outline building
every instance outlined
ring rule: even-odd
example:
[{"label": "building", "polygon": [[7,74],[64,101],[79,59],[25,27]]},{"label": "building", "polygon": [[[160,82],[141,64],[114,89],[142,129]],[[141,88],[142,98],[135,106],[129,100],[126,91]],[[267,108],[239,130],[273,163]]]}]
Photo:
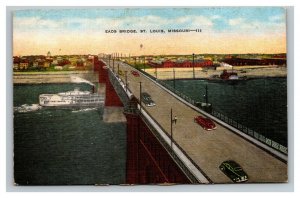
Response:
[{"label": "building", "polygon": [[15,70],[19,70],[20,58],[18,56],[14,56],[13,59],[13,69]]},{"label": "building", "polygon": [[19,64],[15,63],[13,65],[13,70],[19,70]]},{"label": "building", "polygon": [[29,65],[30,64],[26,61],[22,62],[20,62],[19,67],[20,70],[24,70],[28,69]]},{"label": "building", "polygon": [[45,61],[44,64],[43,68],[44,67],[45,68],[49,68],[51,66],[51,62],[47,61]]},{"label": "building", "polygon": [[176,67],[176,63],[170,60],[165,60],[167,61],[162,62],[162,67],[165,68]]},{"label": "building", "polygon": [[64,68],[61,66],[54,66],[54,69],[57,70],[62,70]]},{"label": "building", "polygon": [[286,59],[278,58],[273,58],[259,59],[237,58],[226,58],[222,61],[224,62],[231,65],[235,66],[252,65],[286,65]]},{"label": "building", "polygon": [[192,67],[211,67],[213,66],[213,62],[212,60],[202,59],[198,59],[194,61],[194,65],[192,60],[178,60],[176,61],[168,60],[160,62],[156,61],[152,61],[148,64],[154,67],[166,68],[181,67],[187,68]]}]

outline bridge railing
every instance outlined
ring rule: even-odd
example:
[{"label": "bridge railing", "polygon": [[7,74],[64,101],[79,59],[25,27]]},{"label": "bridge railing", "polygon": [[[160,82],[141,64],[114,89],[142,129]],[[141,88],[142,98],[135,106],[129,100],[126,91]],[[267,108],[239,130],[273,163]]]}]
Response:
[{"label": "bridge railing", "polygon": [[[287,155],[288,153],[288,148],[273,140],[268,138],[244,125],[239,123],[231,118],[217,111],[212,108],[212,111],[207,113],[209,113],[215,117],[235,128],[242,132],[267,145],[282,153]],[[195,106],[196,106],[196,101],[175,89],[173,86],[161,80],[157,80],[159,83],[177,95],[189,103]]]},{"label": "bridge railing", "polygon": [[214,110],[212,110],[211,114],[224,122],[236,128],[242,132],[271,147],[279,151],[284,154],[288,154],[288,150],[287,147],[284,146],[273,140],[268,138],[261,134],[241,124],[225,115],[221,113]]}]

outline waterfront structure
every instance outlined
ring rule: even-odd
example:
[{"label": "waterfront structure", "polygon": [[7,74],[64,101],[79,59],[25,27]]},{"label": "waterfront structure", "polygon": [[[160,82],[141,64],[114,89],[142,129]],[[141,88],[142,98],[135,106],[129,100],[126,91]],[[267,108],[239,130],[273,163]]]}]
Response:
[{"label": "waterfront structure", "polygon": [[[148,64],[153,67],[164,68],[181,67],[186,68],[193,67],[193,62],[189,60],[183,60],[181,59],[173,61],[174,60],[168,59],[164,61],[150,61]],[[205,59],[198,59],[194,61],[194,67],[213,67],[213,61]]]},{"label": "waterfront structure", "polygon": [[282,65],[282,66],[286,65],[286,59],[284,58],[261,58],[263,59],[257,58],[226,58],[222,61],[224,62],[231,65],[235,66],[252,65]]}]

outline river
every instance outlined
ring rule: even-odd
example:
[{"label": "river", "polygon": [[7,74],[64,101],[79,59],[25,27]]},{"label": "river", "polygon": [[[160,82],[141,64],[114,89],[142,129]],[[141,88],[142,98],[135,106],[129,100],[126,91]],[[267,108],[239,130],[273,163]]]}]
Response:
[{"label": "river", "polygon": [[[207,80],[176,80],[175,87],[178,91],[188,96],[196,101],[204,102],[205,87],[207,84],[208,90],[208,102],[212,104],[214,109],[219,112],[257,132],[285,146],[287,145],[287,78],[259,78],[232,83],[224,82],[225,81],[214,82]],[[174,85],[172,80],[164,81],[171,86],[175,86]]]},{"label": "river", "polygon": [[[14,111],[14,172],[15,182],[20,185],[49,185],[72,184],[120,184],[125,183],[126,153],[126,127],[125,123],[106,123],[102,121],[102,116],[103,108],[98,109],[94,108],[84,109],[73,109],[63,110],[43,108],[39,110],[27,112],[22,112]],[[68,83],[66,84],[14,85],[13,102],[15,108],[25,104],[30,105],[38,103],[38,96],[42,93],[54,93],[72,90],[76,87],[80,87],[81,90],[91,90],[90,86],[86,84],[74,84]]]}]

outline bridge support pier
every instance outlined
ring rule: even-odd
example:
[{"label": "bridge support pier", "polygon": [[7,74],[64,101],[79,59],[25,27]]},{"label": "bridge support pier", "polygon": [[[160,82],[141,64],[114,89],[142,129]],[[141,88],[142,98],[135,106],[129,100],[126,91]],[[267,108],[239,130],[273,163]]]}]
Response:
[{"label": "bridge support pier", "polygon": [[164,147],[160,142],[150,127],[146,122],[137,107],[138,101],[135,97],[129,100],[128,98],[122,100],[119,98],[123,95],[124,98],[128,95],[121,93],[123,88],[115,81],[114,76],[108,73],[108,69],[105,69],[105,65],[101,60],[97,69],[99,70],[99,83],[105,83],[106,93],[105,108],[115,108],[113,107],[123,108],[123,103],[125,104],[124,113],[127,123],[127,149],[126,172],[126,184],[146,184],[169,183],[183,183],[181,184],[191,183],[187,176],[183,172]]},{"label": "bridge support pier", "polygon": [[169,183],[183,183],[181,184],[191,183],[187,177],[177,165],[156,137],[142,118],[137,108],[136,104],[137,100],[134,98],[129,105],[125,107],[125,114],[127,121],[127,151],[126,174],[126,183],[131,184],[146,184]]}]

